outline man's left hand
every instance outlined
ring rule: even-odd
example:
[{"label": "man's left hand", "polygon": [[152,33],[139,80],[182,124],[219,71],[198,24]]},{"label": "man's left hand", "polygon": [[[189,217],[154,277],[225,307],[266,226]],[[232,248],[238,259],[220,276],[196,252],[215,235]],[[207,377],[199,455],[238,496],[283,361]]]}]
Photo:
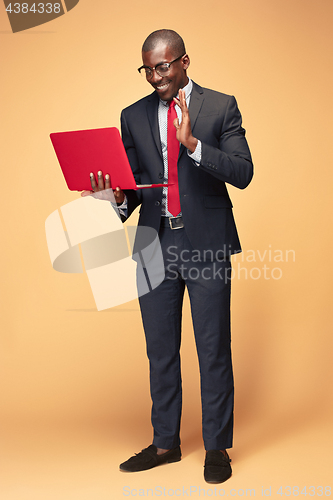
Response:
[{"label": "man's left hand", "polygon": [[182,120],[180,124],[177,117],[174,121],[174,125],[176,129],[176,136],[178,141],[180,142],[192,153],[195,151],[198,141],[192,134],[189,112],[186,102],[185,94],[184,90],[179,89],[179,99],[174,98],[175,103],[179,106],[182,112]]}]

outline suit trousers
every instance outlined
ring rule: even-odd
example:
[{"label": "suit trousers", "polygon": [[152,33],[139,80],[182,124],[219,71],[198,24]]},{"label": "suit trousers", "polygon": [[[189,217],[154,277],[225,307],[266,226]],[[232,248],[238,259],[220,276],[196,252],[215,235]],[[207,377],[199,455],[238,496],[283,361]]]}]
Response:
[{"label": "suit trousers", "polygon": [[159,286],[139,299],[146,340],[150,369],[150,386],[152,402],[152,423],[154,431],[153,443],[159,448],[170,449],[180,445],[180,427],[182,404],[182,390],[180,356],[182,309],[184,291],[186,285],[189,294],[195,339],[200,369],[202,413],[202,430],[205,450],[232,448],[234,391],[231,354],[230,319],[231,264],[229,258],[209,252],[200,253],[194,249],[188,239],[184,228],[176,229],[161,226],[159,233],[165,268],[165,278]]}]

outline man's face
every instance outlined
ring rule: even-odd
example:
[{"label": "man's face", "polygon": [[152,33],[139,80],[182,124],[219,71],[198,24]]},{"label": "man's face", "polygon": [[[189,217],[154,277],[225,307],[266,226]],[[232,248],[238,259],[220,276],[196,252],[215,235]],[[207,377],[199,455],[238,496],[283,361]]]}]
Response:
[{"label": "man's face", "polygon": [[[178,91],[188,83],[188,78],[186,74],[186,71],[189,65],[189,57],[186,55],[172,64],[171,63],[170,72],[167,76],[160,77],[155,70],[153,73],[153,77],[148,81],[156,91],[161,99],[166,101],[170,101],[177,96]],[[142,52],[143,65],[153,68],[160,63],[169,62],[169,63],[181,55],[182,54],[174,54],[165,43],[159,43],[153,51],[146,52]]]}]

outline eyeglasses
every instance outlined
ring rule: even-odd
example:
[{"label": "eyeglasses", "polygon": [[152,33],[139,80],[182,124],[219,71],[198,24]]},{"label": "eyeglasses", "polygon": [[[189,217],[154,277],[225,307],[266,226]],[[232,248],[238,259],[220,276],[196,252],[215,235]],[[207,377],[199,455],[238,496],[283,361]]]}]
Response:
[{"label": "eyeglasses", "polygon": [[158,75],[162,77],[167,76],[169,75],[170,71],[170,66],[175,62],[181,59],[185,54],[183,54],[171,62],[158,63],[154,68],[152,68],[144,65],[139,68],[138,69],[139,73],[148,80],[150,80],[153,76],[154,69],[156,71]]}]

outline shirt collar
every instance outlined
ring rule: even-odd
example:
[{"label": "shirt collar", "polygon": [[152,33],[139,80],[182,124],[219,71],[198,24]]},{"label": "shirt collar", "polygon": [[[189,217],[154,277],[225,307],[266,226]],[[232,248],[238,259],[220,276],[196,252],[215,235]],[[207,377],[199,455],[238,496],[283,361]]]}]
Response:
[{"label": "shirt collar", "polygon": [[[193,88],[193,83],[191,79],[189,77],[189,80],[187,84],[182,90],[186,91],[185,92],[185,99],[187,100],[191,93]],[[160,99],[160,102],[165,106],[169,106],[169,102],[164,100]],[[179,93],[178,95],[177,93],[177,99],[178,97]]]}]

